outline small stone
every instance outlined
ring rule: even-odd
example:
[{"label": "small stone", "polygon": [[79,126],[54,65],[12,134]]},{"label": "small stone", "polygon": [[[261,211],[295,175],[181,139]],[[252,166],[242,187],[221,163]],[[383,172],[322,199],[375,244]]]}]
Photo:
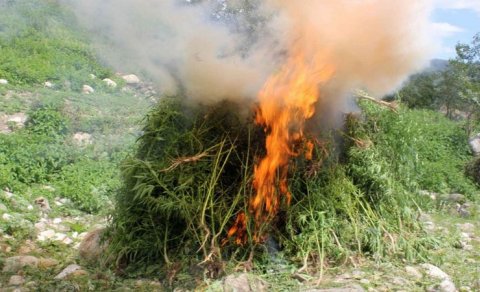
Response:
[{"label": "small stone", "polygon": [[53,223],[56,224],[60,224],[62,221],[62,219],[60,218],[55,218],[54,220],[53,218]]},{"label": "small stone", "polygon": [[2,215],[2,219],[6,221],[8,221],[13,218],[12,215],[8,214],[9,213],[5,213]]},{"label": "small stone", "polygon": [[39,232],[41,232],[45,230],[47,226],[45,222],[38,222],[34,224],[35,229]]},{"label": "small stone", "polygon": [[230,275],[225,278],[223,282],[223,292],[240,292],[267,291],[267,285],[264,281],[259,278],[249,274],[244,273],[237,275]]},{"label": "small stone", "polygon": [[41,258],[39,261],[39,265],[38,263],[39,268],[44,269],[48,269],[57,266],[59,263],[60,262],[54,259],[48,258]]},{"label": "small stone", "polygon": [[110,88],[115,88],[117,87],[117,83],[112,80],[108,78],[106,78],[102,80],[104,81],[102,82],[105,82],[107,86],[112,87]]},{"label": "small stone", "polygon": [[423,278],[423,274],[420,272],[415,268],[410,266],[406,266],[405,269],[408,274],[414,278],[418,280],[421,280],[419,279]]},{"label": "small stone", "polygon": [[48,81],[44,82],[44,87],[47,88],[53,88],[53,83],[49,82],[51,81]]},{"label": "small stone", "polygon": [[473,290],[468,286],[463,286],[459,288],[459,291],[462,292],[470,292]]},{"label": "small stone", "polygon": [[15,273],[22,269],[23,267],[28,266],[33,267],[37,267],[39,261],[36,257],[32,256],[15,256],[6,259],[4,264],[3,271],[5,273]]},{"label": "small stone", "polygon": [[18,286],[22,285],[25,281],[25,280],[22,276],[16,275],[14,275],[10,277],[9,284],[11,286]]},{"label": "small stone", "polygon": [[73,240],[67,237],[68,238],[65,238],[62,242],[67,245],[69,245],[73,243]]},{"label": "small stone", "polygon": [[[78,132],[73,135],[73,139],[76,145],[83,146],[93,144],[93,140],[92,135],[88,133]],[[57,202],[61,205],[64,204],[63,202],[59,201],[56,201],[57,204]]]},{"label": "small stone", "polygon": [[35,208],[31,205],[28,205],[27,208],[27,210],[31,210],[30,211],[34,209]]},{"label": "small stone", "polygon": [[32,241],[28,240],[19,248],[18,252],[19,254],[24,255],[31,253],[35,248],[35,244]]},{"label": "small stone", "polygon": [[0,79],[0,85],[7,85],[8,84],[8,80],[4,79]]},{"label": "small stone", "polygon": [[83,85],[82,89],[82,93],[87,94],[91,94],[95,92],[95,91],[91,86],[87,85]]},{"label": "small stone", "polygon": [[426,263],[421,265],[421,267],[425,269],[425,271],[430,277],[437,278],[443,280],[451,278],[444,272],[439,268],[431,264]]},{"label": "small stone", "polygon": [[63,241],[67,236],[66,234],[60,233],[56,233],[54,237],[54,240],[57,241]]},{"label": "small stone", "polygon": [[3,253],[10,253],[12,249],[11,248],[8,244],[0,243],[0,252]]},{"label": "small stone", "polygon": [[137,75],[131,74],[127,75],[122,76],[126,83],[130,85],[136,85],[140,83],[140,80]]},{"label": "small stone", "polygon": [[93,80],[94,79],[96,79],[96,75],[92,74],[89,74],[89,78]]},{"label": "small stone", "polygon": [[442,292],[455,292],[457,291],[454,283],[449,279],[444,279],[439,286],[439,290]]},{"label": "small stone", "polygon": [[58,279],[57,280],[66,278],[68,276],[78,270],[81,270],[81,268],[80,266],[75,264],[72,264],[68,266],[59,273],[54,279]]},{"label": "small stone", "polygon": [[71,236],[72,238],[76,239],[78,236],[78,232],[73,232]]},{"label": "small stone", "polygon": [[48,240],[54,238],[56,234],[56,232],[54,230],[50,229],[43,231],[37,236],[37,240],[42,241]]},{"label": "small stone", "polygon": [[363,277],[365,273],[359,270],[355,270],[353,271],[352,272],[352,276],[353,278],[358,280],[362,278]]},{"label": "small stone", "polygon": [[361,284],[368,285],[371,283],[370,280],[366,279],[362,279],[359,281]]}]

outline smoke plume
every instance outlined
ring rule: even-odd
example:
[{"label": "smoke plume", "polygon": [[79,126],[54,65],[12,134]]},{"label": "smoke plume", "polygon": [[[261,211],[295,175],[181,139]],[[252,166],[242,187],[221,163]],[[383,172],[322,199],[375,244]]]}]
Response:
[{"label": "smoke plume", "polygon": [[432,52],[431,24],[429,18],[431,8],[428,0],[387,1],[383,0],[267,0],[263,1],[233,0],[228,1],[130,0],[85,0],[81,1],[65,0],[73,7],[79,19],[96,37],[98,50],[109,63],[122,71],[131,70],[144,73],[152,78],[163,92],[172,93],[180,90],[192,99],[204,102],[211,102],[223,99],[254,100],[263,83],[285,60],[294,45],[303,47],[307,55],[320,51],[325,52],[325,59],[335,67],[335,74],[331,81],[323,86],[321,103],[324,108],[335,107],[342,108],[349,100],[349,93],[356,88],[365,88],[379,96],[388,93],[400,85],[408,75],[422,68],[427,62]]}]

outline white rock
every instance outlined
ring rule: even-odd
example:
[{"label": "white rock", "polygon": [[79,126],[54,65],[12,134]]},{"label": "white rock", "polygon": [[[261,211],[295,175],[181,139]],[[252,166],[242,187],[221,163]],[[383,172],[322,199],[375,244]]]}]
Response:
[{"label": "white rock", "polygon": [[18,127],[23,127],[26,122],[28,118],[26,114],[24,113],[14,113],[16,114],[9,115],[7,118],[7,122],[15,123]]},{"label": "white rock", "polygon": [[5,190],[4,191],[5,196],[7,199],[11,199],[13,197],[13,193],[9,192],[11,191]]},{"label": "white rock", "polygon": [[455,292],[457,291],[455,285],[451,280],[447,279],[446,279],[442,281],[439,287],[439,290],[442,292]]},{"label": "white rock", "polygon": [[53,83],[49,82],[51,81],[48,81],[44,82],[44,87],[49,88],[53,88]]},{"label": "white rock", "polygon": [[70,201],[69,200],[65,198],[62,198],[58,200],[59,202],[63,204],[66,204]]},{"label": "white rock", "polygon": [[60,203],[62,202],[56,201],[54,202],[56,206],[61,206],[64,204]]},{"label": "white rock", "polygon": [[422,278],[423,276],[421,272],[420,272],[415,268],[410,266],[406,266],[405,268],[406,272],[417,280]]},{"label": "white rock", "polygon": [[10,277],[9,281],[9,285],[12,286],[19,286],[23,284],[24,284],[25,280],[24,277],[18,275],[14,275]]},{"label": "white rock", "polygon": [[2,215],[2,219],[6,221],[9,221],[12,217],[13,216],[7,213],[5,213]]},{"label": "white rock", "polygon": [[5,79],[0,79],[0,85],[7,85],[8,83],[9,82]]},{"label": "white rock", "polygon": [[53,223],[56,224],[60,224],[62,221],[62,219],[60,218],[55,218],[54,220],[53,218]]},{"label": "white rock", "polygon": [[31,205],[28,205],[27,208],[28,210],[32,210],[35,208]]},{"label": "white rock", "polygon": [[78,232],[73,232],[71,236],[72,238],[76,239],[78,236]]},{"label": "white rock", "polygon": [[73,240],[68,237],[66,237],[62,242],[67,245],[69,245],[73,243]]},{"label": "white rock", "polygon": [[480,134],[477,134],[477,135],[469,139],[469,144],[472,151],[475,155],[476,155],[480,154]]},{"label": "white rock", "polygon": [[[92,134],[82,132],[78,132],[73,135],[73,140],[75,143],[76,144],[81,146],[93,144]],[[61,204],[64,204],[60,201],[55,201]]]},{"label": "white rock", "polygon": [[74,272],[81,269],[82,268],[78,265],[74,264],[68,266],[54,278],[58,280],[63,279]]},{"label": "white rock", "polygon": [[431,277],[443,280],[450,279],[449,275],[447,274],[439,268],[431,264],[425,263],[426,264],[422,264],[421,267],[424,268],[426,273]]},{"label": "white rock", "polygon": [[118,87],[117,86],[117,83],[114,81],[108,78],[105,78],[104,80],[103,78],[103,82],[105,82],[107,86],[114,88]]},{"label": "white rock", "polygon": [[37,236],[37,240],[40,241],[44,241],[49,240],[55,237],[56,233],[54,230],[50,229],[43,231]]},{"label": "white rock", "polygon": [[93,74],[89,74],[89,78],[93,80],[94,79],[96,79],[96,76]]},{"label": "white rock", "polygon": [[82,93],[86,94],[90,94],[95,92],[95,91],[91,86],[87,85],[83,85],[82,89]]},{"label": "white rock", "polygon": [[56,233],[54,237],[54,240],[57,241],[63,241],[67,236],[66,234],[60,233]]},{"label": "white rock", "polygon": [[127,84],[131,85],[135,85],[140,83],[140,80],[137,75],[132,74],[126,75],[122,76],[122,77],[126,82]]}]

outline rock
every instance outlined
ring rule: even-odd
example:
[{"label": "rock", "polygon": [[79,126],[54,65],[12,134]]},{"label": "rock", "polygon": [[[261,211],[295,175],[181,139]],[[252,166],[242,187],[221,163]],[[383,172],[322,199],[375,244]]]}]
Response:
[{"label": "rock", "polygon": [[6,121],[7,123],[11,123],[15,124],[15,127],[19,128],[23,128],[28,118],[28,116],[24,113],[20,113],[22,112],[18,113],[17,113],[10,115],[7,116]]},{"label": "rock", "polygon": [[31,211],[32,210],[35,208],[31,205],[28,205],[27,208],[27,210]]},{"label": "rock", "polygon": [[439,290],[442,292],[455,292],[457,291],[454,283],[449,279],[444,279],[439,286]]},{"label": "rock", "polygon": [[35,204],[39,206],[42,211],[50,211],[50,208],[49,203],[47,199],[43,197],[40,197],[34,200]]},{"label": "rock", "polygon": [[473,232],[475,229],[475,225],[471,223],[466,223],[462,224],[456,224],[457,227],[463,232]]},{"label": "rock", "polygon": [[39,268],[44,269],[48,269],[53,267],[58,266],[59,263],[60,262],[54,259],[48,258],[41,258],[39,261],[38,266]]},{"label": "rock", "polygon": [[460,203],[464,203],[465,201],[465,196],[461,194],[455,193],[453,194],[448,195],[447,200],[451,202]]},{"label": "rock", "polygon": [[308,292],[363,292],[365,291],[361,286],[357,285],[351,285],[353,286],[349,286],[340,288],[335,288],[317,289],[313,289],[303,290],[301,291]]},{"label": "rock", "polygon": [[32,241],[28,240],[26,240],[24,244],[19,248],[18,253],[22,255],[25,255],[31,253],[34,249],[35,251],[35,245]]},{"label": "rock", "polygon": [[102,241],[102,235],[106,229],[100,228],[90,232],[86,234],[81,243],[79,247],[79,252],[80,256],[88,262],[93,262],[98,261],[101,255],[105,250],[107,243]]},{"label": "rock", "polygon": [[457,204],[456,209],[457,213],[462,217],[464,218],[472,216],[471,215],[470,208],[470,204],[466,203],[462,204]]},{"label": "rock", "polygon": [[60,218],[54,218],[53,221],[54,224],[60,224],[62,221],[62,219]]},{"label": "rock", "polygon": [[67,237],[68,238],[65,238],[62,242],[67,245],[69,245],[73,243],[73,240]]},{"label": "rock", "polygon": [[19,286],[26,282],[25,281],[24,277],[23,277],[19,275],[14,275],[10,277],[9,281],[9,285],[12,286]]},{"label": "rock", "polygon": [[13,217],[13,216],[7,213],[5,213],[2,215],[2,219],[5,221],[10,221]]},{"label": "rock", "polygon": [[431,277],[443,280],[450,279],[449,275],[444,272],[439,268],[431,264],[426,263],[421,265],[421,267],[425,269],[426,274]]},{"label": "rock", "polygon": [[117,87],[117,83],[112,80],[108,78],[104,78],[106,79],[103,79],[103,83],[104,81],[106,85],[112,88],[116,88]]},{"label": "rock", "polygon": [[93,80],[96,79],[96,75],[92,74],[89,74],[89,78]]},{"label": "rock", "polygon": [[47,226],[45,222],[38,222],[34,224],[34,226],[37,231],[37,232],[41,232],[45,230]]},{"label": "rock", "polygon": [[45,81],[47,82],[44,82],[44,87],[47,88],[53,88],[54,84],[49,81]]},{"label": "rock", "polygon": [[125,80],[126,83],[130,85],[136,85],[140,83],[140,80],[137,75],[131,74],[127,75],[122,76],[123,80]]},{"label": "rock", "polygon": [[[78,132],[73,135],[73,140],[76,145],[83,146],[89,145],[93,144],[93,140],[92,135],[88,133]],[[60,205],[64,203],[57,201],[61,204]]]},{"label": "rock", "polygon": [[67,238],[67,235],[62,233],[55,233],[55,235],[53,239],[56,241],[62,241]]},{"label": "rock", "polygon": [[366,279],[361,279],[359,282],[364,285],[369,285],[371,283],[370,280]]},{"label": "rock", "polygon": [[43,231],[37,236],[37,240],[40,241],[44,241],[53,239],[55,237],[56,233],[54,230],[50,229]]},{"label": "rock", "polygon": [[462,292],[470,292],[473,290],[468,286],[463,286],[459,288],[459,291]]},{"label": "rock", "polygon": [[469,139],[469,144],[472,151],[475,155],[476,155],[480,154],[480,134],[477,134],[477,135]]},{"label": "rock", "polygon": [[95,91],[91,86],[87,85],[83,85],[82,89],[82,93],[87,94],[91,94],[95,92]]},{"label": "rock", "polygon": [[8,80],[4,79],[0,79],[0,85],[7,85],[8,84]]},{"label": "rock", "polygon": [[419,279],[423,278],[423,274],[420,272],[415,268],[410,266],[406,266],[405,269],[408,274],[417,280],[421,280]]},{"label": "rock", "polygon": [[12,247],[11,249],[10,245],[4,243],[0,243],[0,252],[4,254],[6,253],[10,253],[12,251]]},{"label": "rock", "polygon": [[27,266],[32,267],[37,267],[39,262],[38,258],[37,258],[33,256],[16,256],[8,258],[5,261],[4,266],[2,271],[5,273],[15,273],[22,269],[22,268]]},{"label": "rock", "polygon": [[246,292],[267,291],[267,284],[262,280],[252,275],[248,275],[247,273],[243,273],[238,275],[230,275],[226,277],[223,281],[223,292]]},{"label": "rock", "polygon": [[79,265],[73,264],[71,264],[61,271],[54,279],[59,280],[63,279],[75,272],[82,269]]}]

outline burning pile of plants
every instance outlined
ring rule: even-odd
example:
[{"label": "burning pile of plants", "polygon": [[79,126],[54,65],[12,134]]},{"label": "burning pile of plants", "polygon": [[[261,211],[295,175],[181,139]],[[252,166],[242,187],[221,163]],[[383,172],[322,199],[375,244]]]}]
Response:
[{"label": "burning pile of plants", "polygon": [[[346,131],[339,130],[341,112],[352,110],[352,90],[365,87],[379,95],[391,92],[413,71],[418,70],[428,59],[429,40],[428,1],[406,1],[399,5],[376,0],[370,2],[340,1],[315,1],[296,2],[281,0],[255,1],[243,8],[225,2],[219,9],[213,1],[162,1],[154,5],[149,1],[121,1],[112,8],[91,0],[73,5],[94,31],[104,31],[105,38],[113,37],[121,62],[132,60],[154,78],[166,92],[178,92],[174,97],[165,97],[147,116],[136,154],[123,164],[124,187],[117,198],[117,205],[110,228],[110,253],[119,268],[146,266],[160,262],[165,272],[178,265],[204,267],[213,277],[223,271],[225,260],[242,262],[246,268],[251,267],[255,257],[271,250],[273,246],[304,267],[323,267],[327,260],[345,260],[357,252],[377,256],[405,254],[410,257],[424,247],[409,195],[382,156],[376,151],[362,120],[347,119]],[[346,147],[338,147],[333,138],[343,135]],[[142,14],[141,22],[133,18]],[[95,17],[99,10],[103,17]]]}]

